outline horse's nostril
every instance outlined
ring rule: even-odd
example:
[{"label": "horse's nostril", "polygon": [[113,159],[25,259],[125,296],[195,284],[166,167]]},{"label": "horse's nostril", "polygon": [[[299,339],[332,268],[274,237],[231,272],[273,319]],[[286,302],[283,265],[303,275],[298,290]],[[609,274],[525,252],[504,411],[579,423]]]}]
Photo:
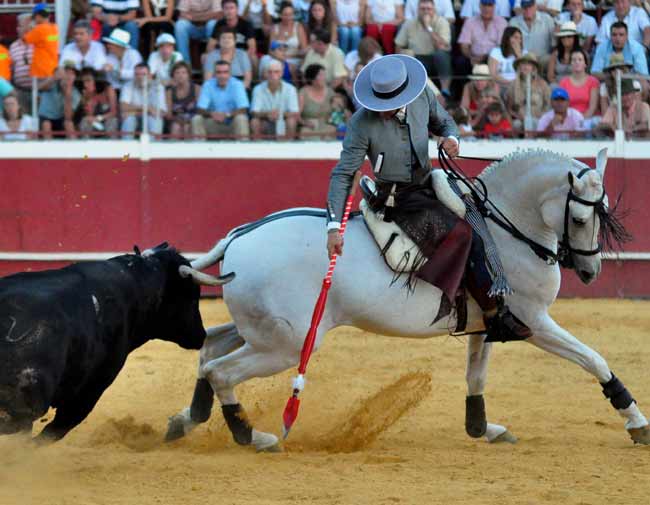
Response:
[{"label": "horse's nostril", "polygon": [[580,273],[581,277],[586,280],[592,279],[593,275],[591,272],[585,270],[581,270]]}]

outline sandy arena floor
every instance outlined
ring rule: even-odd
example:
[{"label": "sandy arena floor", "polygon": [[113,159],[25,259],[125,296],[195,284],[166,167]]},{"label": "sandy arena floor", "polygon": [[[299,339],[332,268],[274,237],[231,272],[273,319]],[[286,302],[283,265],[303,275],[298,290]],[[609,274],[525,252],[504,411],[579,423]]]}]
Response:
[{"label": "sandy arena floor", "polygon": [[[12,437],[0,438],[0,505],[149,505],[239,504],[256,505],[296,503],[339,504],[540,504],[585,505],[650,503],[650,447],[632,446],[621,420],[603,397],[596,381],[574,365],[522,343],[497,344],[493,352],[486,397],[489,421],[507,425],[519,439],[518,445],[494,445],[470,439],[464,433],[465,348],[463,339],[445,338],[417,341],[384,338],[347,328],[334,331],[311,362],[299,418],[282,454],[258,454],[234,445],[219,411],[186,439],[168,445],[163,442],[168,417],[190,403],[198,353],[182,350],[171,344],[153,341],[131,355],[123,371],[86,421],[58,444],[37,450]],[[635,397],[645,414],[650,416],[650,386],[647,379],[650,360],[650,301],[559,301],[553,312],[558,321],[602,354]],[[252,381],[237,390],[257,428],[280,433],[282,408],[290,391],[291,371],[273,378]],[[208,326],[229,320],[226,309],[221,301],[204,301],[201,308]]]}]

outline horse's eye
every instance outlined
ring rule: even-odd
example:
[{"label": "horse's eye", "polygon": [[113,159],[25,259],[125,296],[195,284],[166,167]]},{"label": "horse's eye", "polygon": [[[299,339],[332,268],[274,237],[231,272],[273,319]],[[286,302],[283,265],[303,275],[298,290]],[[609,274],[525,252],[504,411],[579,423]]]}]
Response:
[{"label": "horse's eye", "polygon": [[582,227],[585,226],[586,222],[587,221],[577,218],[572,218],[573,224],[578,227]]}]

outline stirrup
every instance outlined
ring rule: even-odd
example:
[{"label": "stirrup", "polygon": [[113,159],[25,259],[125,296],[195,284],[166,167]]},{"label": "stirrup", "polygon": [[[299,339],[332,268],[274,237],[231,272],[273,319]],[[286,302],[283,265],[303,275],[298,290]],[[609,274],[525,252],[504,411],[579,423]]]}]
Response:
[{"label": "stirrup", "polygon": [[484,342],[502,342],[526,340],[532,336],[531,330],[520,320],[512,313],[506,305],[499,304],[499,308],[497,314],[490,318],[484,317],[484,321],[487,331],[487,335]]}]

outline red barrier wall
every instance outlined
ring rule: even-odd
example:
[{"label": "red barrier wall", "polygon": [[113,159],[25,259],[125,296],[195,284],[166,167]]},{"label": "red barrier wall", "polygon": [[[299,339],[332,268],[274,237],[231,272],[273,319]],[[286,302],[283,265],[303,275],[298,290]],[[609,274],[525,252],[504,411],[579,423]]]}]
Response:
[{"label": "red barrier wall", "polygon": [[[294,206],[324,207],[329,173],[335,161],[330,160],[239,160],[229,159],[128,161],[79,159],[47,161],[35,160],[3,160],[0,169],[0,250],[15,252],[93,252],[130,250],[135,243],[144,248],[166,240],[183,251],[206,251],[234,226],[257,219],[271,212]],[[645,160],[610,159],[606,176],[606,183],[610,199],[624,190],[622,205],[632,210],[626,224],[636,239],[626,249],[637,252],[650,251],[649,208],[644,202],[650,191],[650,179],[646,178]],[[566,275],[562,292],[566,296],[650,296],[650,262],[617,262],[607,261],[601,279],[593,286],[583,287],[573,274]],[[55,263],[0,262],[0,275],[30,268],[53,268]],[[460,164],[467,173],[476,174],[486,162],[463,160]],[[593,165],[594,160],[583,160]]]}]

